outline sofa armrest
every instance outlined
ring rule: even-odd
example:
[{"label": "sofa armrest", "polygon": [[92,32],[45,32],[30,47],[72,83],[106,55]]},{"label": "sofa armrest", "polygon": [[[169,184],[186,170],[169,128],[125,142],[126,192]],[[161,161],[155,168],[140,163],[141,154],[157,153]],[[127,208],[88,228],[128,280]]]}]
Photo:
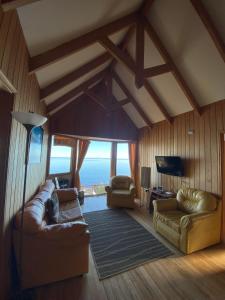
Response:
[{"label": "sofa armrest", "polygon": [[132,183],[131,182],[129,189],[131,194],[136,194],[136,189],[134,184]]},{"label": "sofa armrest", "polygon": [[55,190],[57,194],[59,201],[60,202],[64,202],[76,200],[78,196],[77,189],[75,188],[68,188],[66,189],[57,189]]},{"label": "sofa armrest", "polygon": [[199,225],[203,226],[208,223],[211,223],[212,219],[215,217],[216,213],[214,212],[202,212],[200,213],[195,213],[186,215],[181,218],[180,223],[181,229],[188,230],[189,230],[194,227]]},{"label": "sofa armrest", "polygon": [[177,209],[177,202],[176,198],[170,198],[168,199],[164,199],[154,200],[153,203],[154,211],[158,211],[158,212],[162,211],[166,211],[175,210]]},{"label": "sofa armrest", "polygon": [[37,233],[36,238],[39,238],[51,241],[71,241],[85,235],[89,236],[89,232],[87,229],[88,224],[82,221],[76,221],[72,222],[59,224],[48,225],[43,227],[42,230]]}]

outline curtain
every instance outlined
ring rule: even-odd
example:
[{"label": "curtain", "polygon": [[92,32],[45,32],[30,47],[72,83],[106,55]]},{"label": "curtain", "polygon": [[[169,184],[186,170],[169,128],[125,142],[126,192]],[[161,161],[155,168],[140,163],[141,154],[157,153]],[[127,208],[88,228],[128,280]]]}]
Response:
[{"label": "curtain", "polygon": [[117,144],[116,142],[112,142],[111,151],[111,162],[110,173],[110,177],[112,177],[116,175],[116,169],[117,153]]},{"label": "curtain", "polygon": [[137,162],[137,147],[136,143],[129,143],[129,159],[131,174],[131,176],[135,183],[136,179],[136,170],[137,164],[136,166]]},{"label": "curtain", "polygon": [[77,164],[75,173],[74,184],[75,187],[79,189],[78,190],[80,189],[80,179],[79,172],[81,168],[83,162],[89,146],[90,142],[89,140],[79,140],[79,143],[77,153]]}]

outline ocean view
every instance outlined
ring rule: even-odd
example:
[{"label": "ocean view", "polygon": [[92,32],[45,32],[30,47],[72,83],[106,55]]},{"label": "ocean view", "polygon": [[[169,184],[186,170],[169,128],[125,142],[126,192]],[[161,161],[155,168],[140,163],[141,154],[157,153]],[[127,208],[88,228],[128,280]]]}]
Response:
[{"label": "ocean view", "polygon": [[[89,186],[97,184],[108,184],[110,176],[110,158],[86,158],[83,163],[80,173],[81,185],[85,186]],[[50,165],[50,174],[56,174],[69,172],[70,168],[70,158],[66,157],[52,157]],[[130,168],[128,159],[117,159],[117,175],[130,175]]]}]

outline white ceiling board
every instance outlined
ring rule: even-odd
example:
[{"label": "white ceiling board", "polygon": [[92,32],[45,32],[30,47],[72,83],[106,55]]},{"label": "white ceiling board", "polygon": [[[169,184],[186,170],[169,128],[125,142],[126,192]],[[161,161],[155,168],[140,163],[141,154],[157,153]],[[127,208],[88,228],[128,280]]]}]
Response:
[{"label": "white ceiling board", "polygon": [[185,112],[193,110],[193,109],[189,103],[183,92],[176,81],[174,77],[171,73],[167,73],[162,75],[154,77],[148,80],[151,84],[154,89],[159,96],[163,105],[169,114],[171,116],[175,116]]},{"label": "white ceiling board", "polygon": [[42,88],[59,79],[76,69],[85,64],[91,60],[105,52],[105,50],[100,45],[96,43],[72,55],[68,56],[68,57],[48,66],[47,67],[36,72],[37,77],[40,87]]},{"label": "white ceiling board", "polygon": [[115,81],[114,79],[112,82],[112,92],[116,99],[119,101],[124,99],[127,98],[123,91],[122,91],[118,85]]},{"label": "white ceiling board", "polygon": [[[144,67],[146,68],[156,66],[165,63],[158,51],[151,40],[148,36],[146,32],[145,33],[145,45],[144,50],[145,48],[144,63]],[[135,61],[136,53],[136,31],[132,36],[132,37],[128,45],[128,49],[129,53]]]},{"label": "white ceiling board", "polygon": [[225,74],[225,65],[200,19],[189,1],[172,0],[170,1],[159,0],[154,2],[154,4],[151,9],[149,19],[160,36],[164,44],[176,63],[187,82],[200,105],[202,106],[225,98],[225,86],[224,82]]},{"label": "white ceiling board", "polygon": [[31,56],[37,55],[55,47],[61,44],[102,26],[109,23],[134,11],[139,7],[142,1],[138,0],[97,0],[93,1],[89,0],[42,0],[19,8],[18,13],[28,47]]},{"label": "white ceiling board", "polygon": [[[106,52],[106,51],[100,44],[96,43],[75,53],[63,59],[58,61],[55,63],[48,66],[47,67],[36,72],[38,81],[41,88],[46,86],[76,69],[85,64],[96,57]],[[127,29],[123,29],[110,37],[114,43],[118,44],[121,40],[126,32]]]},{"label": "white ceiling board", "polygon": [[92,71],[79,78],[79,79],[72,83],[66,86],[62,89],[61,89],[55,93],[50,95],[45,99],[45,103],[48,105],[71,90],[78,86],[82,83],[94,76],[96,74],[103,70],[107,67],[108,63],[106,63],[98,67]]},{"label": "white ceiling board", "polygon": [[145,126],[147,126],[143,119],[142,118],[131,103],[129,103],[125,105],[124,104],[123,108],[125,112],[126,112],[137,128],[141,128]]},{"label": "white ceiling board", "polygon": [[126,68],[120,64],[116,64],[116,70],[134,98],[135,98],[139,105],[143,110],[149,118],[149,120],[153,123],[158,122],[163,120],[164,118],[162,114],[144,87],[143,87],[139,89],[136,88],[134,82],[134,76],[129,72],[128,72]]}]

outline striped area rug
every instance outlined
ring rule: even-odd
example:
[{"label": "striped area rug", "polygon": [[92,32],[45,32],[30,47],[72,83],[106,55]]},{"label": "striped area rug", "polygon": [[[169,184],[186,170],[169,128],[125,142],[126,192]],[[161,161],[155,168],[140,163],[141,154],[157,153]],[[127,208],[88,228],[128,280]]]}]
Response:
[{"label": "striped area rug", "polygon": [[123,210],[121,209],[109,209],[107,210],[92,212],[84,214],[84,217],[89,226],[91,237],[91,248],[98,274],[100,280],[128,270],[151,260],[165,257],[174,254],[160,242],[148,231],[140,224]]}]

